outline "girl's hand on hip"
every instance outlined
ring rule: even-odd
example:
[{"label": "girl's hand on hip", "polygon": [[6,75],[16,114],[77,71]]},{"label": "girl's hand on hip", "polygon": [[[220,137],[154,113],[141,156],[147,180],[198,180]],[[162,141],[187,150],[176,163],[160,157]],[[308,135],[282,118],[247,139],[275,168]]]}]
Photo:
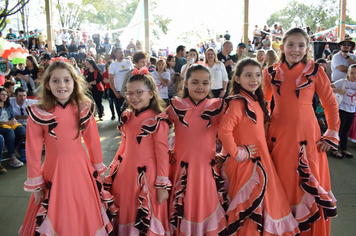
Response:
[{"label": "girl's hand on hip", "polygon": [[167,190],[162,188],[158,188],[160,189],[157,189],[157,200],[160,206],[164,201],[166,201],[168,199],[169,195]]}]

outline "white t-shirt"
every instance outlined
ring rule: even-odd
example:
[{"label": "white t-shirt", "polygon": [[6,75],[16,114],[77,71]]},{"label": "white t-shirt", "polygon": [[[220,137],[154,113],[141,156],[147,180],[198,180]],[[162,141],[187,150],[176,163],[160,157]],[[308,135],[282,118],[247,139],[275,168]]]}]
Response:
[{"label": "white t-shirt", "polygon": [[[162,99],[168,99],[168,84],[167,86],[163,86],[163,85],[159,79],[157,70],[151,73],[155,81],[156,85],[158,89],[159,95]],[[170,74],[167,72],[163,72],[161,75],[162,79],[167,80],[169,85],[170,78]]]},{"label": "white t-shirt", "polygon": [[[345,78],[347,73],[340,71],[336,66],[343,65],[347,67],[350,66],[350,65],[346,58],[343,57],[340,52],[333,56],[331,64],[332,74],[332,81],[336,81]],[[356,60],[356,55],[352,54],[349,54],[350,57],[354,60]]]},{"label": "white t-shirt", "polygon": [[[339,109],[348,112],[353,113],[355,112],[356,102],[356,82],[351,82],[348,80],[346,80],[345,89],[343,89],[347,92],[343,95],[343,99],[339,106]],[[344,79],[341,79],[337,81],[332,84],[337,88],[340,89],[344,86],[343,85]]]},{"label": "white t-shirt", "polygon": [[[38,102],[38,100],[28,99],[26,99],[24,103],[21,108],[18,104],[17,105],[16,98],[14,97],[10,97],[9,100],[10,103],[13,108],[14,116],[28,115],[26,111],[26,106],[32,105],[33,104],[37,104]],[[22,124],[25,125],[27,125],[27,119],[18,119],[17,121]],[[22,107],[22,110],[23,114],[21,114],[21,109]]]},{"label": "white t-shirt", "polygon": [[215,62],[214,66],[210,68],[208,65],[208,69],[209,69],[211,76],[211,89],[213,90],[222,89],[223,87],[223,81],[228,82],[228,77],[224,64],[221,62],[220,61],[217,65]]},{"label": "white t-shirt", "polygon": [[121,91],[121,89],[126,73],[134,68],[132,63],[128,60],[123,60],[125,61],[121,62],[116,61],[111,64],[109,68],[109,74],[115,75],[114,76],[114,83],[116,91]]}]

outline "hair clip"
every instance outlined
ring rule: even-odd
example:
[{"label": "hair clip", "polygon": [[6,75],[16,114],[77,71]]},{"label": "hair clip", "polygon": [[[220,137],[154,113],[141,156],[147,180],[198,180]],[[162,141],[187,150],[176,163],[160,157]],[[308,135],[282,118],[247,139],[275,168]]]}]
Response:
[{"label": "hair clip", "polygon": [[143,67],[139,70],[135,67],[132,72],[132,75],[142,75],[147,74],[148,76],[149,72],[147,67]]},{"label": "hair clip", "polygon": [[170,56],[173,57],[174,55],[173,54],[169,54],[168,57]]}]

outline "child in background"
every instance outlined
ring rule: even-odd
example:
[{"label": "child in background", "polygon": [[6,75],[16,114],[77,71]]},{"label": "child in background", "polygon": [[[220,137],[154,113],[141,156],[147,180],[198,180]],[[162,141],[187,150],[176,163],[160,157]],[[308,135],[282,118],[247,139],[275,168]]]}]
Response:
[{"label": "child in background", "polygon": [[123,235],[127,236],[140,235],[169,235],[168,212],[167,206],[168,191],[171,187],[171,183],[168,178],[169,163],[168,148],[168,136],[169,128],[166,121],[167,115],[163,111],[164,102],[159,98],[157,88],[153,79],[150,75],[147,68],[145,66],[139,70],[134,67],[133,75],[127,82],[127,86],[126,97],[129,103],[129,109],[123,113],[119,129],[122,135],[120,146],[113,161],[110,166],[110,174],[107,178],[105,184],[115,198],[115,203],[120,209],[114,223],[114,229],[115,235]]},{"label": "child in background", "polygon": [[182,98],[175,98],[170,101],[170,105],[167,109],[167,113],[170,121],[174,123],[175,131],[175,141],[173,150],[170,153],[170,175],[174,188],[171,193],[170,204],[170,216],[171,232],[175,235],[225,235],[226,231],[226,223],[225,210],[227,202],[224,197],[224,181],[217,173],[215,169],[216,142],[216,135],[219,122],[223,114],[223,103],[222,99],[210,99],[210,89],[211,79],[209,70],[206,66],[199,64],[190,66],[186,74],[185,86]]},{"label": "child in background", "polygon": [[179,95],[183,88],[183,80],[180,75],[181,74],[177,72],[173,75],[172,79],[173,81],[171,87],[168,88],[168,92],[169,98],[174,98],[175,96],[179,96]]},{"label": "child in background", "polygon": [[155,71],[156,71],[156,66],[155,68],[157,60],[155,57],[150,57],[149,65],[147,65],[148,67],[148,71],[151,73]]},{"label": "child in background", "polygon": [[219,137],[222,142],[224,150],[230,153],[225,162],[224,175],[228,179],[229,187],[228,195],[231,202],[227,211],[228,219],[228,235],[289,235],[293,236],[299,233],[298,223],[292,215],[288,200],[274,167],[269,153],[265,136],[265,124],[269,119],[267,107],[266,107],[261,86],[262,80],[262,70],[259,62],[249,58],[239,61],[235,69],[231,88],[230,95],[226,100],[227,104],[227,109],[225,114],[221,121],[219,128]]},{"label": "child in background", "polygon": [[160,98],[162,98],[165,102],[167,106],[168,104],[168,98],[169,100],[168,93],[168,86],[170,79],[170,75],[167,71],[166,73],[165,63],[164,60],[160,59],[159,59],[156,64],[156,71],[151,72],[157,86]]},{"label": "child in background", "polygon": [[[114,207],[110,194],[102,189],[102,180],[107,169],[102,160],[102,154],[98,130],[93,115],[95,106],[85,94],[88,90],[84,78],[76,73],[72,65],[63,61],[55,61],[47,69],[41,82],[42,89],[39,103],[26,107],[29,115],[27,126],[26,154],[27,158],[27,180],[25,184],[25,191],[32,192],[25,220],[19,232],[20,236],[39,235],[69,235],[109,235],[112,231],[112,226],[106,212],[104,205]],[[45,160],[41,167],[41,160],[44,141],[46,148]],[[86,147],[86,151],[82,144],[82,137]]]},{"label": "child in background", "polygon": [[[25,71],[25,65],[24,63],[20,63],[17,65],[17,69],[14,73],[13,75],[15,78],[17,74],[19,74],[24,75],[29,77],[29,84],[32,88],[32,91],[35,90],[35,85],[34,81],[32,77],[28,75],[27,71]],[[28,86],[26,80],[23,78],[20,79],[21,83],[21,85],[28,93]]]},{"label": "child in background", "polygon": [[173,77],[175,73],[174,67],[175,65],[175,56],[173,54],[169,54],[166,60],[166,70],[170,75],[170,81],[169,86],[170,88],[173,82]]},{"label": "child in background", "polygon": [[[309,43],[309,37],[303,29],[294,28],[285,33],[280,48],[280,62],[268,68],[264,76],[265,101],[270,102],[273,93],[275,105],[267,135],[267,141],[274,164],[288,198],[293,213],[298,223],[303,235],[330,235],[330,217],[337,217],[336,200],[332,194],[328,164],[326,153],[330,148],[337,149],[339,125],[338,106],[327,76],[321,66],[308,59]],[[325,114],[329,129],[321,136],[320,130],[312,104],[314,92],[318,94],[325,110]]]},{"label": "child in background", "polygon": [[[337,150],[332,152],[333,156],[339,158],[347,157],[348,158],[352,158],[353,154],[347,151],[347,147],[348,135],[354,119],[355,113],[356,101],[355,96],[356,98],[356,63],[348,67],[347,75],[345,79],[341,79],[333,83],[331,86],[334,92],[344,95],[342,101],[339,105],[340,128],[339,131],[341,155]],[[342,89],[345,82],[344,90]]]}]

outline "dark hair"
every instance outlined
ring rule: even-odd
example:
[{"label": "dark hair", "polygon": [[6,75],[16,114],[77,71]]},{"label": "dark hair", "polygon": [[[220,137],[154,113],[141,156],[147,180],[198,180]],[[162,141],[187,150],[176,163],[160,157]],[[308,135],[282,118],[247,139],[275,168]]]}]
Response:
[{"label": "dark hair", "polygon": [[169,68],[170,68],[170,65],[167,63],[170,62],[174,57],[174,56],[170,54],[170,56],[169,54],[166,60],[166,67]]},{"label": "dark hair", "polygon": [[325,59],[321,58],[318,59],[314,62],[317,63],[327,63],[327,61]]},{"label": "dark hair", "polygon": [[195,63],[197,63],[199,60],[199,55],[198,51],[194,48],[192,48],[188,51],[191,52],[195,52],[197,56],[195,59]]},{"label": "dark hair", "polygon": [[105,69],[108,71],[109,66],[113,63],[113,60],[108,60],[105,65]]},{"label": "dark hair", "polygon": [[158,71],[157,68],[157,64],[160,62],[164,63],[163,64],[163,68],[164,66],[163,71],[166,72],[166,64],[164,60],[163,59],[159,59],[158,61],[157,59],[156,66],[156,71]]},{"label": "dark hair", "polygon": [[[150,89],[153,94],[153,96],[150,100],[149,107],[157,114],[161,113],[164,111],[165,107],[165,102],[160,98],[156,84],[153,78],[150,74],[144,74],[142,75],[135,75],[129,78],[127,82],[127,84],[131,83],[132,82],[138,81],[142,82],[146,85],[148,89]],[[130,104],[129,106],[133,111],[134,109]]]},{"label": "dark hair", "polygon": [[[204,71],[208,73],[209,77],[209,81],[211,81],[211,75],[210,71],[205,65],[199,64],[192,64],[188,69],[186,73],[186,77],[185,80],[187,83],[188,81],[194,72],[199,71]],[[185,98],[189,96],[189,93],[188,88],[184,86],[184,88],[180,97],[183,98]],[[210,91],[207,96],[207,98],[212,98],[212,96],[211,91]]]},{"label": "dark hair", "polygon": [[113,51],[114,54],[116,54],[118,50],[120,50],[121,49],[122,51],[122,48],[118,47],[115,47]]},{"label": "dark hair", "polygon": [[155,66],[157,61],[158,60],[154,57],[150,57],[150,63]]},{"label": "dark hair", "polygon": [[3,88],[9,89],[7,88],[11,88],[10,87],[15,85],[15,82],[10,81],[6,81],[3,86],[5,87]]},{"label": "dark hair", "polygon": [[180,51],[184,51],[185,46],[181,45],[179,45],[176,49],[176,51],[177,55]]},{"label": "dark hair", "polygon": [[92,58],[86,58],[85,61],[86,61],[92,66],[94,70],[98,70],[101,74],[101,71],[96,64],[94,59]]},{"label": "dark hair", "polygon": [[31,55],[29,55],[25,58],[31,61],[33,65],[34,68],[38,69],[38,65],[37,61],[35,57]]},{"label": "dark hair", "polygon": [[139,61],[139,60],[143,59],[147,59],[147,57],[146,53],[139,51],[141,52],[136,52],[133,56],[133,61],[134,63],[138,63]]},{"label": "dark hair", "polygon": [[[240,93],[240,90],[243,89],[241,85],[235,80],[235,76],[240,77],[245,67],[250,65],[258,67],[260,71],[262,77],[262,70],[260,65],[256,60],[249,58],[244,58],[246,59],[239,60],[233,72],[234,74],[233,78],[231,80],[231,85],[229,93],[230,95],[234,95]],[[258,103],[259,103],[264,114],[264,120],[265,124],[268,121],[269,117],[269,113],[267,109],[267,105],[264,99],[264,95],[262,89],[262,82],[260,86],[259,86],[255,92],[255,94],[257,97]]]},{"label": "dark hair", "polygon": [[5,88],[4,87],[0,87],[0,93],[3,91],[5,91],[7,94],[8,95],[6,100],[4,102],[4,107],[8,107],[11,106],[10,103],[9,98],[9,94]]},{"label": "dark hair", "polygon": [[[309,37],[306,32],[302,29],[298,28],[293,28],[289,30],[285,33],[285,34],[282,40],[282,45],[284,46],[289,36],[293,35],[300,34],[304,37],[306,41],[306,45],[304,46],[308,47],[309,45]],[[281,50],[279,56],[281,64],[282,63],[286,62],[285,52],[284,54]],[[306,53],[303,58],[302,61],[305,65],[307,62],[309,58],[310,60],[310,57],[308,53]],[[291,64],[290,66],[292,66]]]},{"label": "dark hair", "polygon": [[15,94],[17,97],[18,93],[22,92],[26,92],[26,91],[23,87],[19,87],[15,90]]},{"label": "dark hair", "polygon": [[227,43],[231,43],[232,46],[232,42],[230,40],[226,40],[223,44],[223,48]]}]

